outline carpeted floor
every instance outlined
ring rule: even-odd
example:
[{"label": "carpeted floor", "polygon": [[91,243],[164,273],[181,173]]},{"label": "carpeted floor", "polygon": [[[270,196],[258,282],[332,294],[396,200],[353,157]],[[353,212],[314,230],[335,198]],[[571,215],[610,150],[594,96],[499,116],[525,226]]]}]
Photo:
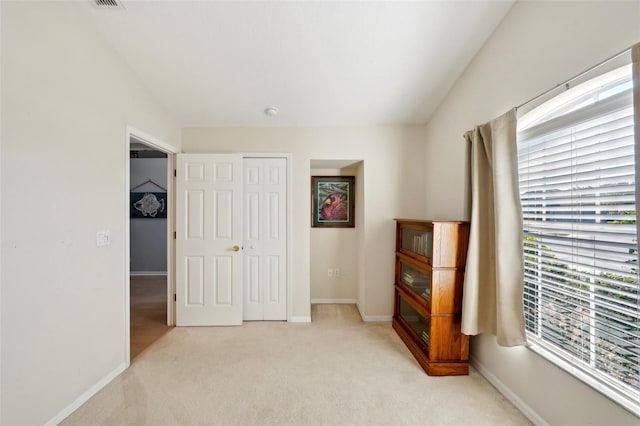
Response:
[{"label": "carpeted floor", "polygon": [[449,377],[428,377],[422,370],[388,323],[362,323],[354,305],[313,305],[311,324],[292,324],[281,322],[252,322],[236,327],[174,328],[143,353],[133,365],[62,423],[68,425],[181,424],[256,425],[529,425],[527,419],[473,369],[469,376]]}]

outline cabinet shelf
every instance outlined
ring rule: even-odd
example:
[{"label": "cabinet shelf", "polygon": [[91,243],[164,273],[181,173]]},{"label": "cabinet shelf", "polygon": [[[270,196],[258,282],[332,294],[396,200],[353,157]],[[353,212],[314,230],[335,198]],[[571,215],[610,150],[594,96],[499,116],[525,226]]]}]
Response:
[{"label": "cabinet shelf", "polygon": [[460,323],[463,282],[469,231],[469,223],[456,221],[431,221],[396,219],[397,224],[396,249],[395,298],[393,327],[428,375],[468,375],[468,336],[461,333]]}]

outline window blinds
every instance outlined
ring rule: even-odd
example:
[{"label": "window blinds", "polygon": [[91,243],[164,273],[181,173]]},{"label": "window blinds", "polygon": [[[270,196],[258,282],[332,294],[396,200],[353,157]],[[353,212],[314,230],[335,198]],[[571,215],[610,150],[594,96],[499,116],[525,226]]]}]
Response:
[{"label": "window blinds", "polygon": [[519,183],[524,225],[525,286],[524,294],[525,322],[529,339],[572,365],[640,402],[640,303],[638,279],[638,252],[636,222],[635,152],[631,68],[627,73],[585,94],[570,98],[562,105],[518,132]]}]

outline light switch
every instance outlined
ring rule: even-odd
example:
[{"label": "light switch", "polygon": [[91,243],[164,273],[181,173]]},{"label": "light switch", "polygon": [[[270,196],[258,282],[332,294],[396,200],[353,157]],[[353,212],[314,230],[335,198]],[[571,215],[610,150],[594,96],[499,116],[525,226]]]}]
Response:
[{"label": "light switch", "polygon": [[109,229],[104,231],[98,231],[97,234],[96,244],[99,246],[109,245],[111,241],[110,238],[110,233]]}]

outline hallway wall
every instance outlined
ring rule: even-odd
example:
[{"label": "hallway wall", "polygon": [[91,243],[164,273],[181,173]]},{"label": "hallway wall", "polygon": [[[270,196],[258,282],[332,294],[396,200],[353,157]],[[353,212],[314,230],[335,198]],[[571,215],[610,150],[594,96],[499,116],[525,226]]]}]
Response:
[{"label": "hallway wall", "polygon": [[[153,218],[130,218],[130,270],[132,275],[167,274],[167,218]],[[134,192],[164,192],[151,182],[138,187],[141,184],[150,180],[165,188],[167,187],[167,158],[131,158],[130,163],[130,173],[131,177],[130,184],[132,188],[137,187]]]}]

